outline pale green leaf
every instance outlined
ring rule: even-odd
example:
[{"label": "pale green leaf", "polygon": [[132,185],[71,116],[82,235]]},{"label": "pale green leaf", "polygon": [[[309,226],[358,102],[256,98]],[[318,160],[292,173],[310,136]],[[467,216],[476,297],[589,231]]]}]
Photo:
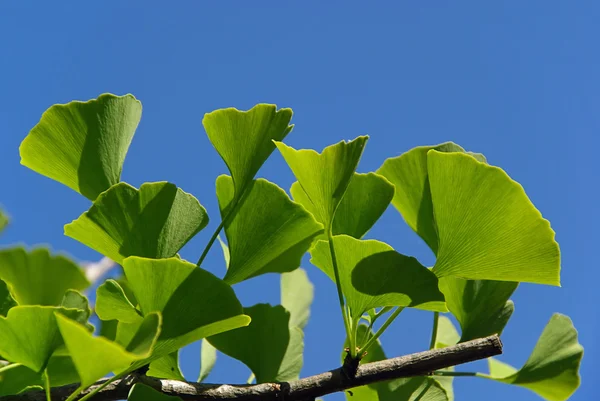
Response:
[{"label": "pale green leaf", "polygon": [[[359,239],[363,237],[381,216],[390,203],[394,195],[394,186],[382,176],[372,173],[364,174],[354,173],[345,193],[335,213],[332,227],[333,235],[345,234]],[[315,216],[319,215],[314,205],[299,183],[295,182],[291,187],[290,191],[295,201],[301,204]],[[327,239],[324,233],[319,239]]]},{"label": "pale green leaf", "polygon": [[0,250],[0,277],[8,286],[13,297],[19,305],[48,305],[55,306],[60,305],[67,289],[84,290],[90,285],[82,269],[71,260],[61,255],[51,256],[48,250],[44,248],[38,248],[31,251],[19,247]]},{"label": "pale green leaf", "polygon": [[127,401],[181,401],[181,398],[174,396],[170,396],[162,393],[152,388],[141,383],[136,383],[131,389],[128,395]]},{"label": "pale green leaf", "polygon": [[514,303],[508,299],[517,287],[519,283],[504,281],[474,280],[465,280],[453,277],[444,277],[439,280],[439,288],[445,296],[448,308],[460,323],[462,331],[460,342],[486,337],[493,334],[501,334],[514,310]]},{"label": "pale green leaf", "polygon": [[508,176],[503,170],[480,162],[468,155],[461,153],[443,153],[430,149],[427,157],[431,193],[439,241],[436,263],[433,270],[440,277],[455,276],[460,278],[526,282],[559,285],[560,259],[558,244],[554,241],[554,231],[529,200],[522,187]]},{"label": "pale green leaf", "polygon": [[45,306],[28,306],[16,306],[10,309],[6,317],[0,317],[0,353],[3,358],[11,362],[19,363],[37,372],[41,372],[46,366],[50,357],[63,343],[55,318],[55,311],[80,321],[85,321],[85,312],[79,310]]},{"label": "pale green leaf", "polygon": [[124,347],[103,337],[95,337],[83,326],[63,316],[56,314],[56,319],[61,333],[81,380],[81,386],[86,387],[112,371],[117,374],[129,368],[133,362],[147,358],[151,355],[152,349],[160,332],[160,314],[154,313],[146,317],[128,346]]},{"label": "pale green leaf", "polygon": [[324,223],[325,233],[330,232],[335,213],[343,197],[357,167],[368,138],[367,136],[361,136],[349,142],[343,141],[325,148],[320,154],[313,150],[309,149],[296,150],[280,142],[276,142],[277,146],[296,178],[299,184],[312,204],[311,210],[318,221]]},{"label": "pale green leaf", "polygon": [[96,312],[99,318],[105,321],[112,320],[116,320],[128,323],[133,323],[137,321],[140,316],[135,307],[126,296],[122,287],[115,280],[109,279],[97,288],[96,295]]},{"label": "pale green leaf", "polygon": [[64,184],[93,201],[102,192],[119,182],[125,156],[141,117],[142,105],[133,95],[117,96],[110,94],[103,94],[97,98],[86,102],[74,101],[67,104],[58,104],[51,107],[43,114],[40,121],[30,132],[20,146],[21,164],[41,174]]},{"label": "pale green leaf", "polygon": [[236,199],[241,197],[246,188],[251,182],[260,168],[271,154],[275,148],[273,140],[282,141],[291,131],[294,125],[289,125],[292,115],[292,109],[286,108],[277,110],[275,105],[259,104],[247,111],[242,111],[232,108],[220,109],[204,115],[203,124],[209,139],[226,164],[233,178]]},{"label": "pale green leaf", "polygon": [[144,183],[138,190],[126,183],[119,183],[100,195],[89,210],[64,228],[66,235],[86,245],[120,264],[127,256],[139,256],[153,258],[166,258],[174,256],[191,238],[207,225],[208,219],[206,211],[194,196],[183,191],[173,184],[165,182]]},{"label": "pale green leaf", "polygon": [[305,270],[299,268],[291,272],[282,274],[281,277],[281,304],[286,310],[290,312],[290,319],[289,323],[290,327],[297,327],[302,330],[308,322],[310,315],[310,309],[314,296],[314,287],[310,281]]},{"label": "pale green leaf", "polygon": [[251,323],[246,327],[230,331],[208,338],[209,342],[218,350],[232,357],[241,361],[249,367],[256,376],[257,383],[273,382],[297,379],[302,365],[302,358],[303,340],[301,331],[295,327],[289,328],[290,314],[281,305],[273,306],[266,304],[258,304],[248,308],[244,308],[244,313],[251,317]]},{"label": "pale green leaf", "polygon": [[[229,247],[230,257],[229,267],[224,279],[230,285],[258,275],[271,272],[289,272],[299,267],[302,256],[307,252],[315,237],[322,232],[322,227],[302,206],[291,201],[285,192],[276,185],[263,179],[257,179],[248,184],[246,192],[234,215],[225,221],[225,231]],[[234,189],[231,177],[223,175],[217,178],[217,195],[222,216],[226,217],[234,199]]]},{"label": "pale green leaf", "polygon": [[227,269],[229,268],[230,258],[230,253],[228,245],[223,241],[220,235],[217,238],[221,247],[225,264]]},{"label": "pale green leaf", "polygon": [[[388,245],[382,242],[374,240],[358,240],[352,237],[344,235],[338,235],[333,238],[336,259],[338,264],[342,291],[350,308],[353,318],[357,319],[364,313],[373,308],[391,306],[411,307],[442,312],[447,311],[442,293],[438,290],[438,281],[436,277],[430,270],[423,266],[414,258],[405,256],[396,252]],[[325,241],[319,241],[311,252],[312,256],[311,263],[323,270],[335,283],[329,243]]]},{"label": "pale green leaf", "polygon": [[518,385],[530,389],[548,401],[563,401],[568,399],[580,385],[579,367],[583,356],[583,347],[579,344],[577,332],[568,316],[558,314],[554,314],[543,331],[533,351],[523,367],[519,370],[492,358],[489,359],[490,375],[480,374],[478,375],[509,384]]},{"label": "pale green leaf", "polygon": [[201,347],[201,352],[200,371],[199,375],[198,382],[203,382],[208,376],[212,370],[216,362],[217,354],[216,349],[206,338],[202,340]]},{"label": "pale green leaf", "polygon": [[179,366],[179,353],[180,352],[176,351],[172,353],[151,362],[147,374],[149,376],[166,379],[185,381],[185,377],[183,375]]}]

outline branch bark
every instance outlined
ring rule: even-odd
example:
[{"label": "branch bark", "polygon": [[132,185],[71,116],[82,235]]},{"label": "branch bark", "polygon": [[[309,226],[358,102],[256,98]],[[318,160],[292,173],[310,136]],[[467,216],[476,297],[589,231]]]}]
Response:
[{"label": "branch bark", "polygon": [[[349,379],[340,368],[316,375],[290,382],[274,383],[266,383],[254,385],[206,384],[159,379],[137,374],[133,374],[108,385],[92,398],[95,401],[114,401],[127,398],[130,389],[136,383],[143,383],[167,395],[177,396],[186,401],[220,400],[239,401],[257,400],[262,401],[273,401],[277,400],[294,401],[313,400],[318,397],[359,386],[392,379],[430,375],[433,371],[497,355],[502,353],[502,344],[497,334],[484,338],[470,341],[445,348],[426,351],[366,364],[359,366],[355,376]],[[44,391],[32,391],[23,394],[0,397],[0,401],[46,401]],[[64,401],[79,386],[75,384],[53,388],[51,392],[53,401]],[[81,394],[82,397],[107,380],[103,379]]]}]

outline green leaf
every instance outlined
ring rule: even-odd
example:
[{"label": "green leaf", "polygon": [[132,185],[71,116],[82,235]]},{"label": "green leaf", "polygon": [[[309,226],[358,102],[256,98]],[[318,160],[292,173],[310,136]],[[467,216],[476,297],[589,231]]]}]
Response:
[{"label": "green leaf", "polygon": [[157,391],[152,388],[141,383],[136,383],[131,389],[128,396],[127,401],[181,401],[181,398],[174,396],[169,396]]},{"label": "green leaf", "polygon": [[439,288],[444,293],[448,308],[460,323],[462,331],[460,342],[486,337],[493,334],[501,334],[514,310],[514,303],[508,299],[517,287],[519,283],[503,281],[475,280],[467,280],[451,277],[444,277],[439,280]]},{"label": "green leaf", "polygon": [[554,241],[554,231],[529,200],[522,187],[514,181],[501,169],[479,162],[472,157],[461,153],[441,153],[431,149],[428,153],[428,168],[430,175],[431,192],[439,238],[439,247],[434,271],[439,277],[454,276],[462,278],[525,282],[559,285],[560,259],[558,244]]},{"label": "green leaf", "polygon": [[48,373],[51,386],[54,387],[76,383],[80,380],[70,357],[66,356],[52,356],[49,361],[46,370],[41,373],[36,372],[22,365],[7,370],[0,373],[0,396],[12,395],[35,389],[43,390],[43,386],[44,382],[41,376],[46,372]]},{"label": "green leaf", "polygon": [[9,310],[7,317],[0,317],[0,353],[7,361],[19,363],[37,372],[41,372],[46,366],[53,352],[59,348],[63,343],[56,323],[55,312],[80,320],[84,320],[84,312],[78,310],[44,306],[31,306],[16,306]]},{"label": "green leaf", "polygon": [[150,365],[147,374],[149,376],[166,379],[185,381],[183,374],[180,369],[179,364],[178,351],[175,352],[153,361]]},{"label": "green leaf", "polygon": [[110,372],[117,374],[129,368],[133,362],[147,358],[151,355],[152,349],[160,332],[161,321],[159,313],[153,313],[145,318],[134,337],[126,348],[103,337],[94,337],[85,327],[74,321],[57,314],[56,319],[66,346],[72,358],[80,378],[82,387],[87,387]]},{"label": "green leaf", "polygon": [[[372,173],[364,174],[354,173],[345,193],[336,210],[332,227],[333,235],[345,234],[359,239],[363,237],[381,216],[387,208],[394,195],[394,186],[382,176]],[[298,181],[291,185],[290,191],[295,201],[301,204],[315,216],[319,216],[317,210]],[[324,233],[319,239],[327,239]],[[322,224],[327,223],[320,220]]]},{"label": "green leaf", "polygon": [[260,104],[247,111],[242,111],[232,108],[220,109],[204,115],[203,124],[209,139],[226,164],[233,178],[235,196],[236,200],[241,197],[246,188],[252,181],[259,169],[271,154],[275,148],[273,140],[282,141],[291,131],[294,125],[289,125],[293,112],[288,108],[277,110],[275,105]]},{"label": "green leaf", "polygon": [[6,316],[9,310],[18,304],[16,302],[10,293],[8,287],[4,281],[0,280],[0,316]]},{"label": "green leaf", "polygon": [[210,273],[190,263],[174,258],[156,260],[137,257],[130,257],[124,260],[123,267],[129,284],[139,304],[142,314],[146,316],[153,312],[161,312],[163,319],[162,330],[152,357],[158,358],[176,351],[181,347],[209,336],[248,325],[251,318],[243,314],[243,309],[230,286]]},{"label": "green leaf", "polygon": [[20,146],[21,164],[41,174],[64,184],[93,201],[102,192],[119,182],[125,156],[141,117],[142,105],[133,95],[117,96],[110,94],[103,94],[97,98],[86,102],[74,101],[67,104],[58,104],[51,107],[43,114],[41,120],[30,132]]},{"label": "green leaf", "polygon": [[28,252],[22,247],[0,250],[0,277],[8,286],[13,297],[19,305],[49,305],[56,306],[60,304],[67,289],[85,290],[90,284],[81,268],[71,260],[61,255],[51,256],[48,250],[44,248],[38,248]]},{"label": "green leaf", "polygon": [[[316,236],[322,232],[322,227],[302,206],[291,201],[284,191],[276,185],[263,179],[257,179],[248,184],[246,192],[235,214],[224,223],[230,254],[229,266],[224,279],[228,284],[234,284],[255,276],[271,272],[288,272],[298,268],[302,257],[308,250]],[[217,195],[222,216],[225,220],[234,199],[234,185],[231,177],[223,175],[217,178]]]},{"label": "green leaf", "polygon": [[280,142],[275,142],[285,160],[297,179],[299,184],[312,204],[311,210],[318,221],[324,223],[325,233],[330,232],[335,213],[343,197],[356,169],[368,138],[367,136],[361,136],[349,142],[343,141],[325,148],[321,154],[311,149],[296,150]]},{"label": "green leaf", "polygon": [[201,352],[200,371],[199,375],[198,382],[203,382],[208,376],[212,370],[216,362],[217,354],[216,349],[206,338],[202,340],[201,347]]},{"label": "green leaf", "polygon": [[230,253],[228,245],[222,240],[220,235],[218,235],[217,238],[221,247],[223,254],[224,260],[226,265],[226,269],[230,268],[229,267],[230,261]]},{"label": "green leaf", "polygon": [[314,296],[314,287],[310,281],[305,270],[299,268],[291,272],[282,274],[281,277],[281,304],[290,314],[289,326],[303,329],[308,322],[310,315],[310,309]]},{"label": "green leaf", "polygon": [[137,322],[140,316],[134,305],[130,301],[125,294],[123,288],[115,280],[109,279],[98,287],[96,294],[96,312],[99,318],[106,321],[111,320],[116,320],[128,323],[132,323]]},{"label": "green leaf", "polygon": [[[351,401],[450,401],[444,389],[438,381],[428,377],[414,377],[412,378],[397,379],[389,381],[374,383],[369,385],[357,387],[350,390],[350,392],[346,391],[346,400]],[[368,363],[387,359],[380,342],[377,340],[372,346],[367,354],[361,361],[361,363]],[[367,327],[362,324],[358,326],[358,335],[361,339],[367,333]],[[370,335],[374,335],[371,331]]]},{"label": "green leaf", "polygon": [[89,210],[64,228],[66,235],[86,245],[120,264],[127,256],[139,256],[153,258],[166,258],[174,256],[191,238],[207,225],[208,219],[206,211],[194,196],[183,191],[173,184],[165,182],[143,183],[139,190],[126,183],[119,183],[100,195]]},{"label": "green leaf", "polygon": [[[396,252],[387,244],[374,240],[359,240],[345,235],[333,236],[335,253],[340,271],[341,288],[352,313],[352,317],[357,319],[364,313],[373,308],[389,306],[411,307],[442,312],[447,311],[443,295],[438,288],[438,280],[430,270],[423,266],[414,258],[405,256]],[[327,241],[319,241],[311,252],[312,256],[311,263],[318,267],[324,272],[335,282],[329,247]]]},{"label": "green leaf", "polygon": [[530,389],[548,401],[563,401],[568,399],[580,385],[579,367],[583,356],[583,347],[579,344],[577,332],[568,316],[558,314],[554,314],[543,331],[532,353],[522,368],[518,371],[514,368],[493,358],[489,359],[490,375],[480,374],[480,376],[496,380],[504,383],[518,385]]},{"label": "green leaf", "polygon": [[[433,205],[431,196],[427,160],[428,151],[433,149],[442,152],[464,152],[463,148],[451,142],[437,145],[416,147],[399,156],[387,159],[377,171],[377,173],[387,178],[395,187],[395,192],[392,203],[401,214],[408,225],[427,243],[435,254],[438,249],[438,237],[433,212]],[[476,154],[471,154],[482,161],[486,161],[483,155]]]},{"label": "green leaf", "polygon": [[232,357],[241,361],[249,367],[256,376],[257,383],[274,382],[297,379],[302,365],[302,355],[303,343],[302,334],[298,335],[298,329],[289,327],[290,314],[281,305],[273,306],[266,304],[258,304],[248,308],[244,308],[244,313],[251,317],[251,322],[248,326],[209,337],[208,341],[218,350]]},{"label": "green leaf", "polygon": [[88,321],[92,313],[87,297],[75,290],[67,290],[64,296],[60,306],[69,309],[77,309],[82,312],[78,321],[85,324],[89,331],[93,332],[96,328],[90,323]]}]

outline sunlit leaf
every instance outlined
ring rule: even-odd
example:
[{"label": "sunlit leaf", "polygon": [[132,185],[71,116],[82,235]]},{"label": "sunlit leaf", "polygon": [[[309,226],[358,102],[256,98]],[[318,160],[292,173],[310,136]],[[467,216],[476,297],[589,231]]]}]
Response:
[{"label": "sunlit leaf", "polygon": [[[374,240],[359,240],[345,235],[333,236],[335,253],[340,272],[341,288],[354,318],[358,318],[370,309],[379,307],[394,306],[412,307],[421,309],[437,311],[447,311],[442,293],[438,290],[438,280],[430,270],[423,266],[414,258],[405,256],[396,252],[388,245],[382,242]],[[311,252],[312,256],[311,263],[318,267],[323,271],[335,282],[329,244],[325,241],[319,241]]]},{"label": "sunlit leaf", "polygon": [[60,305],[64,308],[71,309],[77,309],[82,312],[78,320],[80,323],[84,323],[90,332],[93,332],[95,328],[91,323],[87,322],[91,315],[92,311],[89,305],[89,301],[86,296],[75,290],[67,290]]},{"label": "sunlit leaf", "polygon": [[201,352],[200,371],[199,375],[198,382],[203,382],[208,376],[212,370],[216,362],[217,354],[216,349],[207,339],[203,339],[201,343]]},{"label": "sunlit leaf", "polygon": [[152,388],[141,383],[135,383],[131,389],[128,396],[127,401],[181,401],[180,397],[166,395]]},{"label": "sunlit leaf", "polygon": [[0,315],[5,317],[8,312],[8,310],[17,305],[16,301],[14,299],[10,293],[8,287],[4,281],[0,280]]},{"label": "sunlit leaf", "polygon": [[141,117],[142,105],[133,95],[117,96],[110,94],[104,94],[95,99],[85,102],[74,101],[67,104],[58,104],[51,107],[43,114],[41,120],[30,132],[20,146],[21,164],[43,175],[62,183],[92,200],[111,186],[119,182],[123,163],[129,146]]},{"label": "sunlit leaf", "polygon": [[160,316],[157,312],[147,316],[130,343],[126,348],[103,337],[95,337],[87,331],[85,327],[72,320],[57,314],[56,319],[65,343],[81,380],[81,385],[87,387],[110,372],[120,373],[128,368],[133,362],[147,358],[151,355],[152,349],[160,332]]},{"label": "sunlit leaf", "polygon": [[439,288],[444,293],[448,308],[460,323],[462,331],[461,342],[484,337],[494,334],[501,334],[514,310],[514,303],[508,299],[517,287],[519,283],[504,281],[474,280],[467,280],[451,277],[444,277],[439,280]]},{"label": "sunlit leaf", "polygon": [[[300,264],[301,257],[307,252],[315,237],[322,232],[322,226],[301,206],[291,201],[284,191],[276,185],[263,179],[259,179],[251,182],[247,187],[246,193],[233,217],[226,220],[225,228],[230,254],[229,266],[224,281],[233,284],[258,275],[270,272],[287,272],[296,269]],[[223,175],[217,178],[217,195],[222,216],[227,216],[229,207],[234,200],[234,190],[232,178]]]},{"label": "sunlit leaf", "polygon": [[[364,236],[384,212],[392,200],[394,193],[394,186],[382,176],[372,173],[364,174],[354,173],[345,193],[336,210],[332,227],[333,235],[345,234],[357,238]],[[317,209],[301,186],[298,181],[291,186],[290,191],[295,201],[301,204],[315,216],[319,216]],[[327,239],[324,233],[319,239]]]},{"label": "sunlit leaf", "polygon": [[[350,392],[346,391],[346,400],[351,401],[450,401],[444,389],[438,381],[428,377],[414,377],[375,383],[369,385],[352,388]],[[377,340],[369,350],[367,354],[361,361],[361,363],[368,363],[387,359],[380,342]],[[358,325],[358,335],[360,339],[365,336],[367,329],[366,325]],[[343,353],[342,358],[346,355]]]},{"label": "sunlit leaf", "polygon": [[548,401],[563,401],[568,399],[580,385],[579,367],[583,356],[583,347],[579,344],[577,332],[568,316],[558,314],[554,314],[543,331],[532,353],[522,368],[518,370],[504,363],[492,358],[489,359],[490,375],[480,374],[480,376],[492,379],[509,384],[518,385],[530,389]]},{"label": "sunlit leaf", "polygon": [[298,269],[281,275],[281,304],[290,314],[290,318],[289,323],[290,327],[297,327],[302,330],[308,322],[310,315],[310,309],[314,296],[314,287],[308,278],[306,271],[299,267]]},{"label": "sunlit leaf", "polygon": [[188,344],[219,333],[248,325],[251,318],[243,314],[243,309],[230,286],[210,273],[190,263],[174,258],[156,260],[137,257],[130,257],[124,260],[123,267],[129,283],[144,317],[153,312],[161,312],[163,319],[162,331],[152,356],[156,358],[169,354]]},{"label": "sunlit leaf", "polygon": [[174,256],[191,238],[207,225],[208,217],[205,210],[194,196],[183,191],[173,184],[165,182],[144,183],[138,190],[126,183],[119,183],[100,195],[91,208],[76,220],[64,227],[66,235],[86,245],[120,264],[127,256],[138,256],[154,258],[166,258]]},{"label": "sunlit leaf", "polygon": [[89,283],[80,267],[69,259],[61,255],[51,256],[48,250],[44,248],[39,248],[27,251],[21,247],[0,250],[0,277],[8,286],[13,297],[19,305],[49,305],[56,306],[60,304],[67,289],[82,290],[88,287]]},{"label": "sunlit leaf", "polygon": [[147,374],[149,376],[166,379],[177,380],[183,381],[186,379],[180,369],[179,364],[179,356],[177,351],[170,354],[160,358],[151,362]]},{"label": "sunlit leaf", "polygon": [[318,221],[324,223],[325,233],[329,232],[336,211],[344,195],[356,169],[368,138],[367,136],[361,136],[349,142],[343,141],[325,148],[320,154],[313,150],[309,149],[296,150],[280,142],[276,142],[277,146],[296,178],[299,184],[312,204],[311,210]]},{"label": "sunlit leaf", "polygon": [[37,372],[41,372],[45,368],[52,353],[61,346],[63,342],[56,323],[55,312],[62,314],[80,321],[85,321],[85,313],[79,310],[45,306],[26,306],[16,306],[10,309],[6,317],[0,317],[0,353],[7,361],[19,363]]},{"label": "sunlit leaf", "polygon": [[225,262],[226,268],[227,269],[229,268],[230,258],[230,253],[228,245],[222,240],[220,234],[217,238],[223,253],[223,257]]},{"label": "sunlit leaf", "polygon": [[133,323],[137,321],[140,316],[135,307],[126,296],[122,287],[114,280],[109,279],[99,286],[96,292],[96,312],[99,318],[106,321],[111,320],[116,320],[128,323]]},{"label": "sunlit leaf", "polygon": [[277,110],[275,105],[259,104],[247,111],[242,111],[232,108],[220,109],[204,115],[203,124],[209,139],[226,164],[233,178],[236,199],[240,197],[245,189],[251,182],[260,168],[275,148],[273,140],[282,141],[291,131],[294,125],[289,125],[292,115],[292,109],[286,108]]}]

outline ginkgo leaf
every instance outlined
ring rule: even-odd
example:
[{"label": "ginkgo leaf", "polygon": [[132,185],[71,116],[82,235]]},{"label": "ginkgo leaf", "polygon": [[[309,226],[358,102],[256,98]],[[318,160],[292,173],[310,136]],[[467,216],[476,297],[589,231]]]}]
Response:
[{"label": "ginkgo leaf", "polygon": [[[333,236],[335,254],[340,271],[341,288],[353,317],[357,319],[370,309],[379,307],[392,306],[412,307],[427,310],[447,312],[443,295],[438,288],[438,279],[430,270],[423,266],[414,258],[402,255],[394,251],[392,247],[382,242],[374,240],[358,240],[352,237],[344,235]],[[335,282],[329,243],[325,241],[319,241],[311,251],[312,258],[311,263],[318,267],[323,271]]]},{"label": "ginkgo leaf", "polygon": [[[450,401],[446,391],[438,381],[429,377],[414,377],[380,382],[354,388],[346,392],[346,399],[349,401]],[[366,363],[379,361],[387,359],[380,342],[378,340],[371,346],[366,356],[362,358],[361,363]],[[357,327],[357,331],[359,338],[364,337],[367,331],[367,326],[361,324]],[[344,352],[342,358],[346,357]],[[344,345],[347,347],[348,343]]]},{"label": "ginkgo leaf", "polygon": [[144,183],[139,190],[126,183],[119,183],[100,195],[89,210],[64,228],[66,235],[86,245],[120,264],[127,256],[138,256],[154,258],[166,258],[174,256],[191,238],[207,225],[208,219],[206,211],[194,196],[183,191],[173,184],[165,182]]},{"label": "ginkgo leaf", "polygon": [[0,315],[5,316],[11,308],[17,305],[16,301],[14,299],[10,293],[8,287],[4,281],[0,279]]},{"label": "ginkgo leaf", "polygon": [[257,383],[276,382],[297,379],[302,365],[303,336],[300,330],[294,327],[289,327],[290,314],[281,305],[273,306],[266,304],[258,304],[248,308],[244,308],[244,313],[251,317],[251,322],[248,326],[209,337],[208,341],[218,350],[232,357],[241,361],[249,367],[256,377]]},{"label": "ginkgo leaf", "polygon": [[175,352],[160,358],[150,363],[149,370],[145,375],[159,378],[183,381],[185,381],[185,378],[182,373],[179,364],[179,352],[175,350]]},{"label": "ginkgo leaf", "polygon": [[325,234],[330,232],[335,213],[344,195],[356,169],[368,138],[367,136],[361,136],[349,142],[343,141],[331,146],[327,147],[320,154],[311,149],[296,150],[280,142],[275,143],[297,180],[299,184],[312,204],[311,210],[318,221],[323,223],[325,228]]},{"label": "ginkgo leaf", "polygon": [[[224,280],[230,284],[236,283],[261,274],[272,272],[289,272],[299,267],[302,256],[307,252],[316,236],[322,232],[323,228],[302,206],[291,201],[284,191],[276,185],[264,179],[258,179],[251,182],[247,187],[246,193],[233,216],[225,220],[225,230],[229,247],[230,261]],[[231,177],[223,175],[217,178],[217,195],[222,216],[225,219],[234,199],[234,187]]]},{"label": "ginkgo leaf", "polygon": [[290,327],[297,327],[302,330],[308,322],[310,315],[310,309],[314,296],[314,287],[310,281],[305,270],[300,267],[292,272],[281,274],[281,304],[286,310],[290,312],[290,318],[289,323]]},{"label": "ginkgo leaf", "polygon": [[[394,186],[384,177],[374,173],[362,174],[354,173],[345,193],[336,210],[332,226],[333,235],[345,234],[359,239],[363,237],[381,216],[390,203],[394,195]],[[291,186],[290,191],[295,201],[301,204],[315,216],[319,216],[317,209],[298,181]],[[327,239],[324,233],[319,239]],[[320,221],[323,225],[325,222]]]},{"label": "ginkgo leaf", "polygon": [[67,104],[58,104],[51,107],[43,114],[40,121],[23,141],[20,147],[21,164],[45,176],[62,183],[93,201],[102,192],[119,182],[123,163],[130,144],[141,117],[142,105],[133,95],[117,96],[110,94],[103,94],[97,98],[86,102],[74,101]]},{"label": "ginkgo leaf", "polygon": [[169,396],[141,383],[135,383],[128,394],[127,401],[181,401],[181,398],[174,396]]},{"label": "ginkgo leaf", "polygon": [[245,189],[251,182],[260,168],[271,154],[275,148],[273,140],[282,141],[291,131],[294,125],[289,125],[293,113],[291,109],[287,108],[277,110],[276,105],[259,104],[247,111],[241,111],[234,108],[221,109],[205,114],[202,122],[209,139],[226,164],[233,178],[235,198],[239,200]]},{"label": "ginkgo leaf", "polygon": [[99,318],[106,321],[111,320],[116,320],[128,323],[134,323],[139,319],[140,315],[133,304],[130,301],[125,294],[121,286],[115,281],[115,280],[109,279],[99,286],[96,292],[96,312]]},{"label": "ginkgo leaf", "polygon": [[60,304],[67,289],[85,290],[90,284],[81,268],[67,257],[61,255],[51,256],[47,248],[39,248],[28,251],[21,247],[0,250],[0,278],[7,284],[12,295],[19,305],[47,305],[56,306]]},{"label": "ginkgo leaf", "polygon": [[147,315],[154,312],[161,312],[163,319],[162,331],[152,355],[154,359],[167,355],[188,344],[219,333],[248,325],[251,319],[243,313],[243,309],[230,286],[210,273],[188,262],[175,258],[157,260],[137,257],[129,257],[123,261],[123,269],[143,315]]},{"label": "ginkgo leaf", "polygon": [[476,280],[465,280],[453,277],[444,277],[439,280],[439,288],[445,296],[448,308],[458,320],[461,326],[462,334],[460,342],[486,337],[493,334],[501,334],[514,310],[514,305],[512,301],[508,300],[517,287],[519,283],[504,281]]},{"label": "ginkgo leaf", "polygon": [[160,332],[161,321],[160,314],[154,313],[147,316],[140,325],[138,330],[127,347],[122,346],[103,337],[95,337],[87,331],[85,327],[76,322],[56,313],[56,318],[61,334],[81,380],[81,386],[85,388],[112,371],[117,374],[129,368],[133,362],[145,359],[151,355],[153,347]]},{"label": "ginkgo leaf", "polygon": [[[77,383],[80,381],[79,377],[76,371],[71,358],[67,356],[52,356],[50,359],[44,372],[38,373],[23,365],[14,366],[0,372],[0,396],[11,395],[18,394],[29,389],[39,386],[41,391],[44,382],[41,375],[48,374],[51,386],[54,387]],[[1,362],[6,364],[0,367],[7,368],[9,364],[4,361]]]},{"label": "ginkgo leaf", "polygon": [[6,317],[0,317],[0,353],[3,358],[11,362],[19,363],[37,372],[41,372],[46,366],[50,357],[63,343],[55,318],[55,313],[62,314],[80,321],[86,321],[85,312],[80,310],[46,306],[28,306],[16,306],[10,309]]},{"label": "ginkgo leaf", "polygon": [[198,382],[203,382],[208,376],[214,367],[216,362],[217,354],[216,349],[206,338],[202,340],[201,347],[200,374],[199,375]]},{"label": "ginkgo leaf", "polygon": [[427,155],[430,187],[439,241],[437,258],[433,271],[440,277],[455,276],[460,278],[524,282],[559,285],[560,259],[559,248],[549,223],[532,204],[521,186],[510,178],[503,170],[480,162],[468,155],[461,153],[446,153],[430,150]]},{"label": "ginkgo leaf", "polygon": [[521,386],[529,389],[548,401],[565,401],[573,394],[580,384],[579,368],[583,354],[583,347],[579,344],[577,332],[568,316],[558,314],[554,314],[543,331],[532,353],[521,369],[517,370],[511,366],[492,358],[489,358],[490,375],[478,374],[479,376],[510,384]]}]

